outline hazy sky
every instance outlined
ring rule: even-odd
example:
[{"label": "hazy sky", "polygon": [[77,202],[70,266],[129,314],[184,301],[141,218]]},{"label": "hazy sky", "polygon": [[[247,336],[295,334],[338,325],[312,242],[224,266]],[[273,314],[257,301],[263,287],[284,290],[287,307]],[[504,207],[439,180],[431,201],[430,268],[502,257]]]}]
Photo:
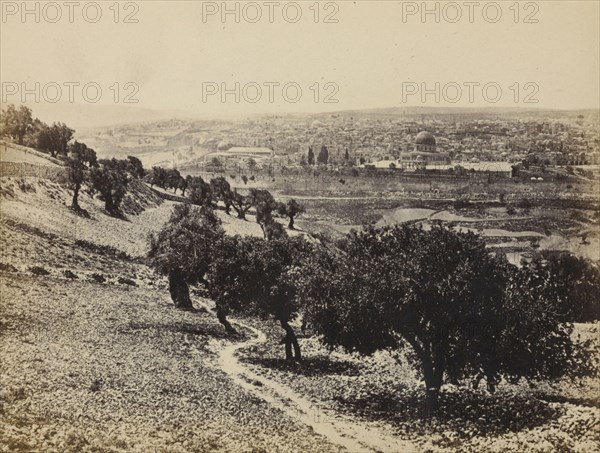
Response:
[{"label": "hazy sky", "polygon": [[[470,23],[468,3],[426,3],[429,9],[439,8],[439,24],[434,13],[421,17],[422,3],[385,1],[285,2],[227,3],[229,9],[239,8],[239,24],[234,13],[221,18],[222,2],[162,1],[121,2],[116,9],[113,2],[75,2],[71,24],[68,5],[28,2],[28,8],[40,11],[21,17],[21,2],[2,2],[0,73],[5,101],[19,102],[20,93],[10,94],[24,82],[32,90],[39,81],[42,104],[52,99],[69,102],[68,82],[81,84],[73,87],[74,101],[81,104],[98,97],[98,104],[115,104],[114,93],[119,92],[118,105],[129,92],[141,108],[186,110],[200,113],[318,111],[412,105],[441,106],[511,106],[561,108],[599,108],[600,11],[598,1],[496,2],[476,2]],[[207,90],[221,90],[223,84],[235,92],[235,82],[239,82],[239,103],[232,92],[223,100],[219,92],[211,96]],[[426,87],[435,92],[435,82],[439,82],[439,103],[432,92],[424,99],[410,92]],[[89,83],[87,94],[87,101],[83,97],[82,86]],[[128,14],[138,23],[122,23]],[[327,94],[338,103],[324,103]],[[324,23],[327,15],[338,23]],[[62,94],[57,94],[55,83],[62,86]],[[96,96],[96,86],[102,88],[102,95]],[[103,17],[92,23],[99,10]],[[274,102],[269,101],[270,81]],[[251,24],[259,10],[262,17]],[[292,22],[300,11],[302,15],[297,22]],[[115,24],[115,9],[120,13]],[[274,13],[270,24],[270,7]]]}]

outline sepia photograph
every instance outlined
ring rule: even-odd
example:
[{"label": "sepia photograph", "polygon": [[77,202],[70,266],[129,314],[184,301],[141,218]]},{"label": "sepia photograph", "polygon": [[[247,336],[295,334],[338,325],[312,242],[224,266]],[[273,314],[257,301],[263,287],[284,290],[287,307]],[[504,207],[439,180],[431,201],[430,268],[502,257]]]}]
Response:
[{"label": "sepia photograph", "polygon": [[208,1],[190,0],[0,1],[0,453],[600,453],[600,3],[596,0],[401,1],[391,0]]}]

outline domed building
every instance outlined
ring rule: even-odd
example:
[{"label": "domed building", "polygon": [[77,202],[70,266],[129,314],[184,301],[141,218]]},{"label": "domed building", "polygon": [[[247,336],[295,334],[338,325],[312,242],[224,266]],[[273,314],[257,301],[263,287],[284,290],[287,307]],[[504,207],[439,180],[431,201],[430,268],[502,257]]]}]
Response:
[{"label": "domed building", "polygon": [[436,140],[433,134],[426,131],[422,131],[416,134],[413,151],[401,152],[399,160],[402,168],[415,170],[420,169],[424,169],[428,166],[441,165],[446,165],[450,163],[450,158],[447,152],[439,152],[436,148]]},{"label": "domed building", "polygon": [[434,135],[426,131],[420,131],[415,138],[415,151],[436,152],[436,141]]}]

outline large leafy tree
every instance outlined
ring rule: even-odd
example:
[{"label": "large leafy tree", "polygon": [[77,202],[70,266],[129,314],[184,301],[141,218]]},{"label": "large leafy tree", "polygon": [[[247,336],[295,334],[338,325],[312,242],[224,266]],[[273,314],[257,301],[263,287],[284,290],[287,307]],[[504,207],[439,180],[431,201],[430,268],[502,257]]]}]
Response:
[{"label": "large leafy tree", "polygon": [[497,379],[502,376],[514,383],[523,377],[529,380],[554,380],[567,376],[572,378],[586,375],[595,370],[597,365],[590,354],[591,341],[575,342],[573,338],[573,324],[565,321],[565,313],[561,310],[565,303],[561,298],[570,283],[555,280],[554,275],[545,269],[530,267],[521,268],[511,267],[506,286],[503,310],[498,316],[497,326],[489,335],[494,334],[495,341],[490,343],[493,347],[490,364],[491,370],[486,373]]},{"label": "large leafy tree", "polygon": [[19,145],[23,145],[26,134],[32,131],[34,123],[31,110],[27,106],[22,105],[17,108],[13,104],[9,104],[6,109],[1,111],[0,128],[0,136],[4,136],[16,141]]},{"label": "large leafy tree", "polygon": [[256,189],[252,188],[254,189],[250,189],[249,198],[252,204],[256,210],[256,220],[259,224],[266,218],[271,216],[273,211],[277,209],[277,203],[272,195],[268,190],[260,189]]},{"label": "large leafy tree", "polygon": [[188,175],[184,178],[182,177],[179,182],[179,189],[181,190],[182,194],[182,196],[185,196],[185,193],[192,179],[192,175]]},{"label": "large leafy tree", "polygon": [[114,159],[103,159],[98,161],[98,167],[92,168],[90,175],[90,179],[93,189],[100,193],[101,198],[105,203],[105,208],[108,213],[115,215],[119,214],[120,205],[126,193],[129,180],[128,169],[128,161],[124,160],[118,160]]},{"label": "large leafy tree", "polygon": [[215,215],[211,208],[207,206],[197,207],[186,203],[176,205],[169,220],[158,234],[149,236],[150,248],[148,254],[150,265],[161,274],[168,276],[171,297],[176,307],[190,311],[193,307],[189,292],[189,285],[204,282],[204,278],[213,259],[217,244],[222,242],[224,235],[219,219]]},{"label": "large leafy tree", "polygon": [[285,203],[280,203],[278,206],[278,213],[289,218],[288,228],[292,230],[295,229],[294,224],[295,218],[299,215],[305,212],[305,207],[294,199],[290,199]]},{"label": "large leafy tree", "polygon": [[176,192],[179,187],[182,177],[180,173],[177,169],[171,169],[167,170],[167,184],[169,187],[174,189],[174,193],[177,193]]},{"label": "large leafy tree", "polygon": [[272,213],[276,210],[278,205],[271,193],[267,190],[259,189],[250,189],[249,198],[256,211],[256,222],[260,224],[266,238],[267,236],[267,227],[275,223]]},{"label": "large leafy tree", "polygon": [[24,136],[24,145],[35,149],[39,149],[38,146],[38,136],[41,131],[48,125],[37,118],[33,120],[32,126],[28,133]]},{"label": "large leafy tree", "polygon": [[149,172],[147,176],[147,179],[151,186],[156,185],[164,189],[166,188],[168,180],[168,174],[167,170],[161,167],[154,166]]},{"label": "large leafy tree", "polygon": [[142,163],[140,159],[134,156],[127,156],[128,164],[129,169],[128,170],[131,175],[136,179],[140,179],[144,178],[145,174],[145,170]]},{"label": "large leafy tree", "polygon": [[243,219],[247,218],[245,216],[252,206],[252,199],[239,193],[235,190],[231,195],[231,204],[232,206],[238,214],[238,218]]},{"label": "large leafy tree", "polygon": [[260,189],[250,189],[250,193],[248,197],[256,210],[256,221],[260,225],[264,235],[264,238],[269,240],[279,238],[284,238],[288,236],[282,225],[276,221],[273,216],[273,212],[279,208],[279,203],[277,202],[269,191]]},{"label": "large leafy tree", "polygon": [[211,179],[210,184],[214,199],[215,202],[222,201],[225,206],[225,210],[227,214],[230,214],[230,211],[232,203],[232,194],[231,187],[229,183],[224,177],[221,176],[216,178]]},{"label": "large leafy tree", "polygon": [[229,313],[234,312],[266,318],[273,316],[279,323],[286,334],[283,339],[287,359],[301,360],[301,352],[297,337],[290,323],[298,316],[299,306],[295,294],[295,288],[287,274],[290,269],[298,264],[302,256],[306,255],[309,245],[301,238],[286,238],[267,241],[258,238],[234,236],[225,238],[219,246],[208,275],[209,291],[217,306],[218,316],[222,323],[226,323],[226,317]]},{"label": "large leafy tree", "polygon": [[[580,368],[583,349],[572,343],[568,328],[555,313],[556,306],[550,289],[541,285],[533,271],[520,271],[487,250],[484,241],[473,233],[457,233],[439,226],[427,231],[419,227],[405,225],[381,228],[370,227],[350,234],[342,251],[324,248],[308,256],[306,263],[293,279],[298,282],[299,297],[307,303],[306,317],[330,346],[340,345],[347,349],[369,354],[380,349],[409,346],[425,381],[429,410],[436,410],[440,388],[446,379],[455,382],[467,377],[486,378],[492,391],[501,377],[554,378]],[[522,356],[527,357],[527,364],[517,363]]]},{"label": "large leafy tree", "polygon": [[68,145],[75,131],[67,126],[66,124],[58,122],[60,123],[53,123],[52,126],[43,125],[37,136],[37,148],[43,151],[50,153],[52,157],[56,157],[58,155],[66,155],[68,151]]},{"label": "large leafy tree", "polygon": [[81,211],[81,207],[79,206],[78,199],[81,188],[88,178],[88,168],[96,164],[96,152],[83,143],[75,141],[69,145],[69,157],[67,162],[68,170],[68,180],[70,188],[73,190],[72,208],[77,211]]},{"label": "large leafy tree", "polygon": [[196,205],[205,206],[212,206],[213,199],[213,195],[210,184],[204,181],[200,176],[196,176],[191,179],[188,185],[188,197],[191,203]]}]

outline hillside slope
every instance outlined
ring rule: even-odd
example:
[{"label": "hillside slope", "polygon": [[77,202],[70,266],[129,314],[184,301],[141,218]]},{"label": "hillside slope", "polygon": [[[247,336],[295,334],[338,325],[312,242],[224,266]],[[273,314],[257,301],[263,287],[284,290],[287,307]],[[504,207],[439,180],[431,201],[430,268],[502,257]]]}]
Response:
[{"label": "hillside slope", "polygon": [[[174,310],[164,279],[155,275],[138,259],[146,253],[146,234],[160,228],[169,216],[174,203],[154,198],[142,186],[135,188],[124,205],[129,213],[126,220],[108,217],[99,201],[82,194],[81,203],[91,218],[80,217],[68,208],[70,193],[62,187],[44,180],[9,178],[0,180],[0,249],[0,285],[3,293],[0,308],[0,355],[3,364],[0,374],[0,451],[87,452],[160,451],[164,452],[261,451],[340,451],[336,447],[293,418],[243,390],[218,368],[216,355],[211,346],[213,341],[231,342],[214,316],[203,310],[192,313]],[[257,226],[253,223],[231,219],[229,225]],[[211,303],[194,295],[195,306]],[[245,340],[244,334],[233,341]]]}]

